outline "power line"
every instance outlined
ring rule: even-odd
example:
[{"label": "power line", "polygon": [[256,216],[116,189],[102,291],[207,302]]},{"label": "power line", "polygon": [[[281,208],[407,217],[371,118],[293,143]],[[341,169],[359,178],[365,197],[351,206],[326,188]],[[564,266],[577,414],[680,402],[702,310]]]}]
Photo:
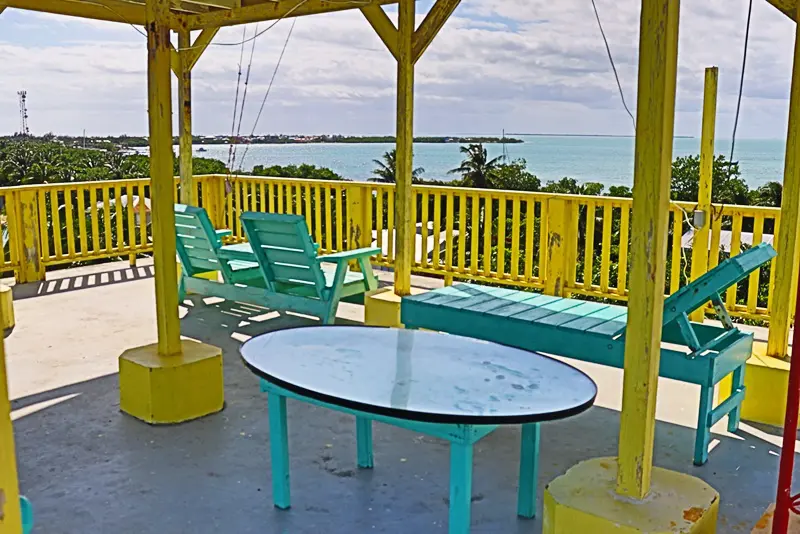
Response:
[{"label": "power line", "polygon": [[740,79],[735,117],[732,135],[730,158],[728,164],[728,172],[730,173],[733,161],[735,150],[735,145],[742,100],[746,66],[751,23],[752,10],[753,6],[753,0],[749,0],[749,5],[746,26],[744,46]]},{"label": "power line", "polygon": [[615,77],[622,103],[627,113],[631,118],[635,131],[636,127],[636,121],[626,102],[624,93],[610,48],[608,41],[601,22],[595,0],[591,0],[595,15],[605,46],[610,63]]}]

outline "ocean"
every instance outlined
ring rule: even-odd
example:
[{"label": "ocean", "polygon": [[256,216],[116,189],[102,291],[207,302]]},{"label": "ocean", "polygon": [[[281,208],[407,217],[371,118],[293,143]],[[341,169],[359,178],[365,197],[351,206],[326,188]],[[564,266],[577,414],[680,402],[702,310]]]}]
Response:
[{"label": "ocean", "polygon": [[[583,182],[589,181],[602,183],[606,186],[619,185],[631,186],[633,182],[634,139],[628,137],[524,136],[514,135],[525,142],[518,144],[506,144],[505,149],[510,159],[524,158],[530,171],[544,182],[568,176]],[[373,160],[395,147],[391,144],[293,144],[289,145],[251,145],[245,154],[245,146],[237,146],[237,165],[242,161],[244,169],[249,170],[256,165],[283,165],[307,163],[330,168],[347,179],[362,181],[372,178]],[[742,175],[749,187],[754,188],[770,181],[782,182],[785,148],[785,140],[738,139],[734,159],[739,162]],[[457,144],[420,144],[415,145],[414,164],[425,169],[423,178],[445,180],[456,178],[447,171],[458,166],[462,158]],[[675,138],[674,157],[699,153],[700,138]],[[195,155],[227,161],[229,147],[225,145],[203,145],[207,152],[198,152],[200,145],[195,145]],[[729,156],[730,140],[718,140],[715,151]],[[501,155],[504,150],[502,144],[486,144],[490,157]]]}]

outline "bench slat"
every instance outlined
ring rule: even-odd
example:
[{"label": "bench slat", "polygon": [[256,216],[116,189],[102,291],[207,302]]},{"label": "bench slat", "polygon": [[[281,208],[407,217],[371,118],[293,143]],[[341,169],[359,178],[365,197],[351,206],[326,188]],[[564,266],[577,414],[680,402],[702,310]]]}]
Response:
[{"label": "bench slat", "polygon": [[535,321],[538,323],[544,325],[558,326],[576,319],[586,317],[592,313],[601,311],[609,306],[608,305],[594,302],[583,302],[577,306],[570,308],[566,311],[546,316]]}]

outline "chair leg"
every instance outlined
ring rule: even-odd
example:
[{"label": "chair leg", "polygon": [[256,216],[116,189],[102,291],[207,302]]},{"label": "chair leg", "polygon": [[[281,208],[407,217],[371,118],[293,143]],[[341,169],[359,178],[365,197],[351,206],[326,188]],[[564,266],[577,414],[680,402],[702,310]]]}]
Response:
[{"label": "chair leg", "polygon": [[518,500],[518,516],[525,518],[535,518],[537,499],[538,465],[538,461],[540,438],[540,425],[535,423],[521,425],[521,443]]},{"label": "chair leg", "polygon": [[357,442],[357,464],[359,468],[373,468],[372,420],[365,418],[356,416]]},{"label": "chair leg", "polygon": [[468,534],[470,530],[470,517],[471,505],[473,445],[451,442],[450,449],[450,493],[449,516],[449,534]]},{"label": "chair leg", "polygon": [[185,284],[185,280],[184,276],[181,276],[179,281],[178,292],[178,297],[179,305],[185,301],[186,295]]},{"label": "chair leg", "polygon": [[693,463],[699,466],[705,464],[708,458],[708,448],[710,441],[710,434],[709,417],[713,406],[714,386],[701,386],[700,393],[700,402],[696,435]]},{"label": "chair leg", "polygon": [[285,397],[274,393],[268,393],[268,401],[271,457],[273,500],[275,507],[282,509],[290,509],[290,481],[287,416]]},{"label": "chair leg", "polygon": [[[744,388],[744,378],[745,366],[744,364],[733,372],[731,394],[733,394]],[[729,432],[734,432],[738,430],[741,416],[741,403],[729,412],[728,421],[728,426],[727,428]]]}]

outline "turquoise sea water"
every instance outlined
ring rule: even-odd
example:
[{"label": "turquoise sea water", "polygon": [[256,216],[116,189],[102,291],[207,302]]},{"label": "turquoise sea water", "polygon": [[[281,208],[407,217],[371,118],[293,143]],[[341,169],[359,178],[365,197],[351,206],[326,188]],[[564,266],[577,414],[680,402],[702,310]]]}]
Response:
[{"label": "turquoise sea water", "polygon": [[[510,158],[525,158],[530,170],[544,182],[567,176],[583,181],[599,182],[605,185],[632,185],[634,139],[617,137],[519,136],[524,142],[520,144],[506,144],[506,150]],[[372,160],[380,158],[383,153],[393,148],[392,144],[297,144],[293,145],[251,145],[244,159],[243,168],[250,170],[254,165],[281,165],[307,163],[330,168],[345,177],[354,180],[368,180],[375,165]],[[753,140],[737,139],[735,159],[739,161],[743,177],[751,188],[769,181],[782,181],[785,147],[783,140]],[[424,178],[448,180],[454,177],[447,172],[461,162],[458,144],[415,144],[415,166],[425,167]],[[675,140],[674,157],[699,153],[699,138],[680,138]],[[199,153],[195,145],[195,155],[209,157],[227,161],[228,145],[204,145],[207,152]],[[716,151],[728,155],[730,151],[730,140],[719,140]],[[491,157],[502,154],[503,145],[490,143],[487,147]],[[237,147],[237,162],[241,162],[246,147]]]}]

